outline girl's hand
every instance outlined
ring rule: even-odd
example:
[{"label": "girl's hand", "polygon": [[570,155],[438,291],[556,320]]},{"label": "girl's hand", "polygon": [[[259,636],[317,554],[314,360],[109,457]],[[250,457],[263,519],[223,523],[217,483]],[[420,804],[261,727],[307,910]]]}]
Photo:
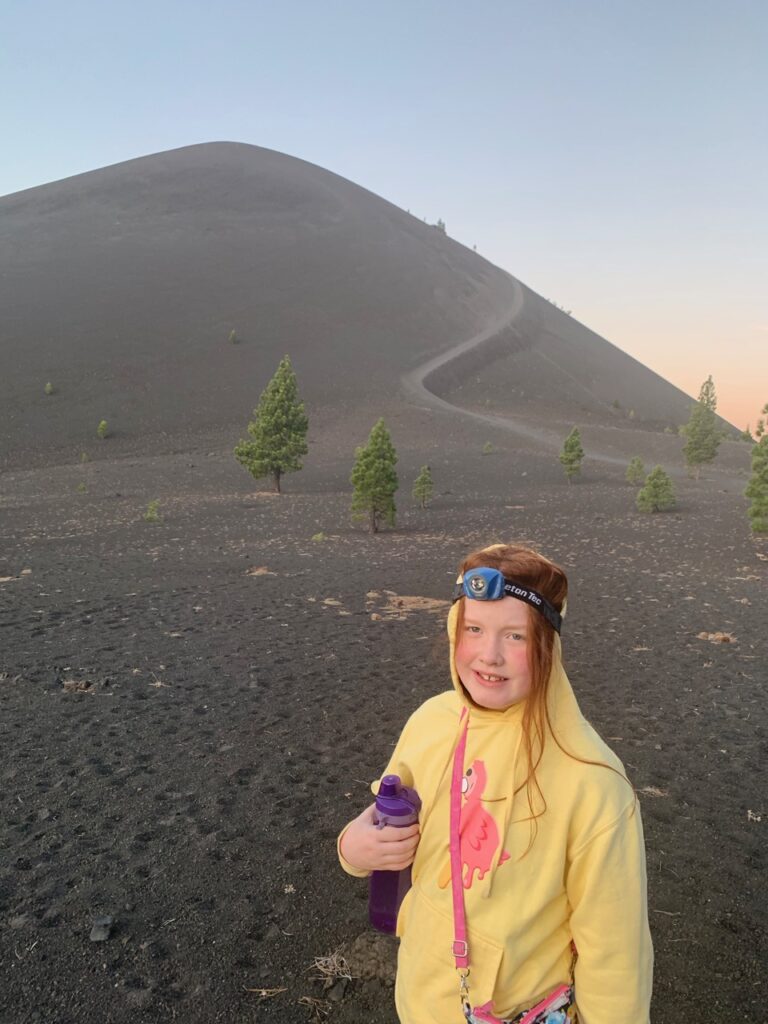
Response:
[{"label": "girl's hand", "polygon": [[341,840],[340,850],[345,860],[355,868],[362,871],[387,870],[398,871],[410,865],[414,860],[420,836],[419,823],[404,827],[386,826],[380,829],[374,825],[375,802],[362,812],[348,827]]}]

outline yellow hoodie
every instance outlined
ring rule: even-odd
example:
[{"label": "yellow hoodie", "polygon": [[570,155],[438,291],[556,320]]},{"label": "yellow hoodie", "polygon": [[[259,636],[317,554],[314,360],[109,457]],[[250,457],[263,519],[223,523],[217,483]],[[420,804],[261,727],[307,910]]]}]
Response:
[{"label": "yellow hoodie", "polygon": [[[383,774],[397,774],[422,797],[420,840],[412,870],[413,884],[402,903],[396,927],[400,941],[395,999],[401,1024],[463,1024],[458,979],[451,947],[454,935],[449,850],[449,799],[453,753],[459,737],[459,719],[463,706],[470,710],[463,785],[461,836],[465,908],[470,955],[470,1001],[474,1007],[492,999],[494,1014],[505,1019],[533,1005],[569,978],[572,938],[579,952],[574,975],[580,1024],[648,1024],[653,957],[647,914],[645,853],[639,805],[629,784],[614,771],[569,758],[548,735],[536,774],[546,804],[531,848],[530,808],[524,784],[527,770],[521,727],[524,701],[502,711],[480,709],[470,700],[458,677],[454,662],[457,605],[453,605],[448,621],[453,689],[427,700],[408,720]],[[563,747],[584,760],[600,761],[624,773],[621,762],[582,716],[562,664],[560,642],[556,636],[549,702],[552,726]],[[340,864],[351,876],[366,877],[339,853]],[[537,812],[544,808],[534,789],[534,806]]]}]

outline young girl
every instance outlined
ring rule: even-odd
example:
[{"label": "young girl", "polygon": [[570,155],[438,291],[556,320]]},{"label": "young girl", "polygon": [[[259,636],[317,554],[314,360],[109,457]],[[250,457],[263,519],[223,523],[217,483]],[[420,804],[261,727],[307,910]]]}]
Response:
[{"label": "young girl", "polygon": [[600,1024],[648,1024],[653,957],[647,915],[645,855],[639,805],[620,761],[582,716],[562,664],[559,634],[566,606],[567,580],[561,569],[535,552],[518,546],[495,545],[467,556],[462,565],[448,622],[453,689],[427,700],[407,721],[386,770],[417,791],[423,802],[419,824],[404,828],[374,826],[372,804],[343,830],[337,843],[341,864],[348,873],[363,878],[375,870],[398,870],[412,863],[413,884],[400,907],[396,929],[400,942],[395,1000],[401,1024],[461,1024],[462,1020]]}]

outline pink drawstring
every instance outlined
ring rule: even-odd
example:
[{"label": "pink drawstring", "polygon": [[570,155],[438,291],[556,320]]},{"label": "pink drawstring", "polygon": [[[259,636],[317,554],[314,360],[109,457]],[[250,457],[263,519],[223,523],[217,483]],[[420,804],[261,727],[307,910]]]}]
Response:
[{"label": "pink drawstring", "polygon": [[464,724],[459,741],[455,750],[450,795],[450,853],[454,922],[454,938],[452,946],[456,969],[469,968],[469,956],[463,898],[463,876],[460,846],[460,824],[463,770],[469,720],[469,711],[463,707],[460,719]]}]

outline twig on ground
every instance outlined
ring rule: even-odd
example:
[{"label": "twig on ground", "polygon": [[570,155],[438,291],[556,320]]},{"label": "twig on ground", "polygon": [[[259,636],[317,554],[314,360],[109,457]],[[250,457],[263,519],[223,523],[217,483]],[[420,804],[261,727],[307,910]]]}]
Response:
[{"label": "twig on ground", "polygon": [[327,956],[323,957],[315,957],[313,961],[306,970],[313,970],[320,972],[315,976],[316,980],[324,980],[330,978],[345,978],[352,981],[352,976],[348,965],[340,950],[337,950]]},{"label": "twig on ground", "polygon": [[287,987],[263,988],[251,988],[244,986],[244,991],[251,993],[258,993],[261,998],[271,998],[283,992],[287,991]]},{"label": "twig on ground", "polygon": [[309,996],[303,996],[298,1000],[298,1004],[307,1006],[310,1010],[310,1020],[315,1021],[320,1021],[330,1014],[331,1005],[329,1001]]}]

